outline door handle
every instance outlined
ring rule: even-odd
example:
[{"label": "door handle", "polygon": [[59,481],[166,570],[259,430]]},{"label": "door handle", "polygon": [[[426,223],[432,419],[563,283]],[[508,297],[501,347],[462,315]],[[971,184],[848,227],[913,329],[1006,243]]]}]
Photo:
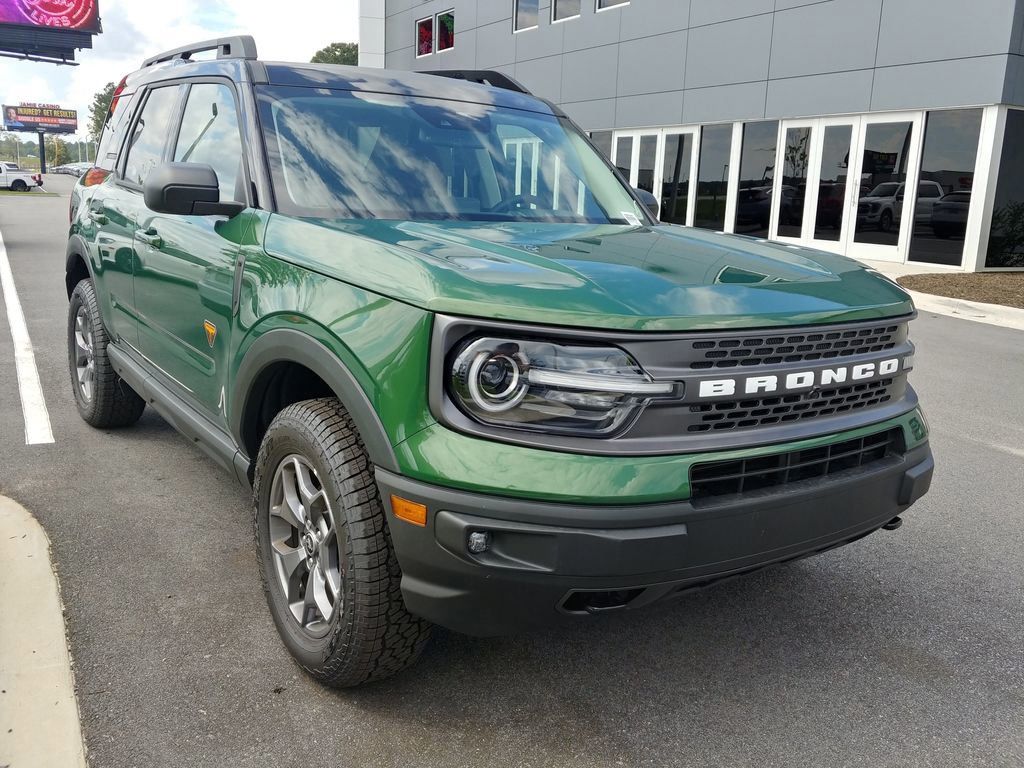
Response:
[{"label": "door handle", "polygon": [[164,243],[163,239],[159,235],[155,228],[151,227],[143,231],[138,231],[135,236],[141,241],[147,244],[153,248],[158,249],[162,247]]}]

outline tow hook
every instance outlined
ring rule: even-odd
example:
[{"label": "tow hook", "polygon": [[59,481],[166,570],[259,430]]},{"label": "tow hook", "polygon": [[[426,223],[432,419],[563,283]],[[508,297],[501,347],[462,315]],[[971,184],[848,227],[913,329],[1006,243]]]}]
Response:
[{"label": "tow hook", "polygon": [[903,522],[901,517],[897,516],[882,526],[883,529],[889,531],[893,531],[898,529],[902,526]]}]

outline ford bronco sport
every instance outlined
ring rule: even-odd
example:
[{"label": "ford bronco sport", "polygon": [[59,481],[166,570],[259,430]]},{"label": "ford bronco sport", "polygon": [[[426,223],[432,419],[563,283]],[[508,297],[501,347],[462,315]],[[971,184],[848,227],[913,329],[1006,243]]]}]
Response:
[{"label": "ford bronco sport", "polygon": [[[630,188],[561,111],[497,72],[416,73],[259,61],[251,37],[198,44],[156,56],[118,84],[94,167],[73,192],[66,274],[70,373],[78,409],[87,423],[103,429],[133,424],[148,404],[252,491],[257,552],[270,611],[285,644],[303,667],[326,684],[348,687],[391,675],[416,659],[434,623],[474,635],[494,635],[575,617],[640,607],[722,578],[818,553],[901,523],[899,515],[927,491],[933,469],[925,421],[907,377],[914,360],[907,329],[915,308],[899,286],[845,258],[791,246],[660,224],[647,208],[657,201]],[[192,60],[199,50],[217,50],[217,59]]]}]

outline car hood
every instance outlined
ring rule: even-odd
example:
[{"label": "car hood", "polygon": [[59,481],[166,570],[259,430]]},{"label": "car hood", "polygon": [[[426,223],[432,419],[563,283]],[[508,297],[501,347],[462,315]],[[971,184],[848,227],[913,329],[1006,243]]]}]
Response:
[{"label": "car hood", "polygon": [[858,200],[861,202],[889,202],[894,200],[896,196],[863,196]]},{"label": "car hood", "polygon": [[719,328],[746,328],[847,321],[908,314],[914,310],[910,297],[895,283],[847,258],[790,245],[667,225],[635,227],[611,225],[298,219],[275,214],[266,222],[265,247],[270,254],[362,288],[436,312],[523,322],[629,330],[681,330]]}]

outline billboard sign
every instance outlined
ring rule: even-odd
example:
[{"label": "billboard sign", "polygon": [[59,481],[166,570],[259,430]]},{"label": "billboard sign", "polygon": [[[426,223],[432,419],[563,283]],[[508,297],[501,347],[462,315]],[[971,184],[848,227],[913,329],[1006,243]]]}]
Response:
[{"label": "billboard sign", "polygon": [[6,130],[18,132],[67,133],[76,133],[78,128],[77,111],[64,109],[57,105],[45,104],[22,103],[18,105],[3,105],[3,124]]},{"label": "billboard sign", "polygon": [[5,24],[54,29],[64,29],[95,33],[101,32],[98,9],[98,0],[0,0],[0,24]]}]

